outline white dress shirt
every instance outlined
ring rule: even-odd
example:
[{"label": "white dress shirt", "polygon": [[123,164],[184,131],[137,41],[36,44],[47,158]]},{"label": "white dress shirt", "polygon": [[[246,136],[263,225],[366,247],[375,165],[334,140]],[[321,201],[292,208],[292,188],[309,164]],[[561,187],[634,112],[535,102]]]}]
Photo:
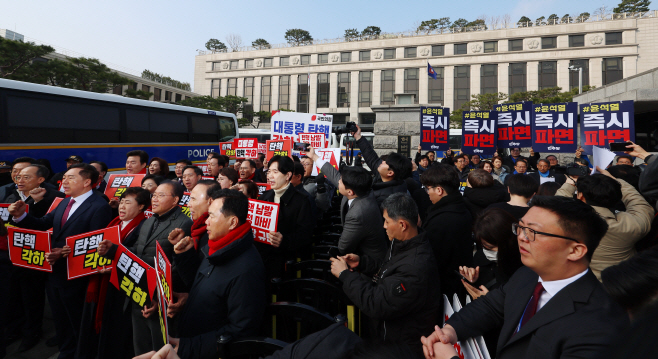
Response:
[{"label": "white dress shirt", "polygon": [[561,290],[570,284],[574,282],[583,276],[587,273],[589,269],[586,270],[572,277],[560,280],[550,281],[545,281],[540,277],[538,281],[542,283],[544,290],[542,293],[538,302],[537,311],[538,311],[553,297]]},{"label": "white dress shirt", "polygon": [[[71,217],[71,216],[80,206],[83,202],[89,198],[93,194],[93,190],[90,190],[85,193],[76,197],[72,197],[72,199],[76,201],[75,202],[71,207],[67,220]],[[27,212],[26,212],[18,218],[14,217],[13,219],[16,224],[25,218],[27,214]]]}]

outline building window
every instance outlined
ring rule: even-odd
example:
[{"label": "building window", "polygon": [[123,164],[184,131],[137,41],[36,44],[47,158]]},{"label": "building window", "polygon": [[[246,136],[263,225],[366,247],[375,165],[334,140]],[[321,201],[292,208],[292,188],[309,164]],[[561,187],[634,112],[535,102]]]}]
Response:
[{"label": "building window", "polygon": [[249,60],[245,60],[245,69],[254,68],[254,60],[252,59],[247,59]]},{"label": "building window", "polygon": [[527,69],[527,63],[510,63],[509,66],[509,89],[508,94],[511,95],[515,93],[521,92],[525,92],[527,87],[526,77]]},{"label": "building window", "polygon": [[237,96],[237,78],[230,78],[232,79],[228,79],[227,91],[227,95],[232,96]]},{"label": "building window", "polygon": [[454,44],[454,53],[455,55],[460,54],[467,54],[467,44],[465,43],[461,44]]},{"label": "building window", "polygon": [[318,74],[317,81],[318,84],[317,89],[317,108],[329,108],[329,96],[330,88],[329,73],[322,73]]},{"label": "building window", "polygon": [[613,32],[609,33],[605,33],[605,39],[606,45],[609,45],[622,44],[622,32]]},{"label": "building window", "polygon": [[236,69],[238,69],[239,61],[237,60],[232,60],[234,61],[230,61],[230,68],[231,70]]},{"label": "building window", "polygon": [[290,57],[281,57],[280,60],[280,66],[289,66]]},{"label": "building window", "polygon": [[395,59],[396,57],[396,50],[394,49],[384,49],[384,59]]},{"label": "building window", "polygon": [[[260,111],[262,111],[270,113],[272,109],[271,104],[271,79],[273,79],[270,76],[266,77],[262,77],[261,82],[261,92],[260,107]],[[268,123],[270,117],[264,116],[259,119],[263,123]]]},{"label": "building window", "polygon": [[349,118],[349,114],[334,114],[332,123],[335,124],[345,124],[348,118]]},{"label": "building window", "polygon": [[311,56],[309,55],[300,55],[301,65],[309,65],[310,63]]},{"label": "building window", "polygon": [[265,58],[264,61],[264,67],[272,67],[273,65],[273,58]]},{"label": "building window", "polygon": [[297,104],[297,112],[302,113],[308,113],[309,98],[308,97],[309,93],[308,76],[307,74],[303,74],[298,76],[298,82],[297,87],[298,85]]},{"label": "building window", "polygon": [[[584,86],[589,85],[589,59],[579,59],[577,60],[571,60],[569,65],[575,68],[582,68],[582,85]],[[579,71],[569,71],[569,79],[570,89],[578,88],[579,82]]]},{"label": "building window", "polygon": [[359,61],[369,61],[370,59],[370,52],[369,50],[367,51],[359,51]]},{"label": "building window", "polygon": [[346,108],[350,106],[350,83],[351,77],[349,72],[338,73],[338,90],[337,107],[341,108],[342,107]]},{"label": "building window", "polygon": [[603,58],[603,86],[619,80],[623,79],[623,63],[622,58]]},{"label": "building window", "polygon": [[404,93],[415,94],[414,103],[418,104],[419,98],[419,69],[404,69]]},{"label": "building window", "polygon": [[372,71],[360,71],[359,74],[359,100],[358,107],[371,107],[372,81]]},{"label": "building window", "polygon": [[513,40],[508,40],[508,51],[522,51],[523,49],[523,40],[521,39],[515,39]]},{"label": "building window", "polygon": [[542,37],[541,40],[541,48],[543,49],[547,49],[556,48],[557,46],[557,37]]},{"label": "building window", "polygon": [[484,42],[484,52],[487,53],[491,53],[498,52],[498,42],[496,41],[487,41],[489,42]]},{"label": "building window", "polygon": [[137,91],[137,86],[138,86],[136,82],[132,82],[129,86],[129,88],[133,89],[133,90]]},{"label": "building window", "polygon": [[557,61],[546,61],[544,62],[539,62],[539,70],[538,68],[539,76],[539,90],[550,88],[557,87]]},{"label": "building window", "polygon": [[485,64],[481,66],[481,94],[494,93],[498,93],[498,64]]},{"label": "building window", "polygon": [[407,58],[415,58],[416,56],[417,48],[415,47],[408,47],[404,49],[404,57]]},{"label": "building window", "polygon": [[142,84],[142,91],[146,92],[150,92],[150,86],[148,86],[144,84]]},{"label": "building window", "polygon": [[212,80],[211,81],[211,97],[216,98],[220,96],[221,84],[221,79],[214,79]]},{"label": "building window", "polygon": [[444,50],[445,46],[443,45],[433,45],[432,48],[432,56],[443,56],[444,54]]},{"label": "building window", "polygon": [[173,93],[169,91],[165,91],[165,101],[167,102],[171,102],[172,94]]},{"label": "building window", "polygon": [[[158,88],[154,88],[154,101],[161,101],[162,90]],[[215,81],[219,81],[217,80],[212,80]]]},{"label": "building window", "polygon": [[380,103],[383,105],[391,105],[395,102],[394,98],[395,84],[395,70],[381,70],[381,99]]},{"label": "building window", "polygon": [[318,57],[318,63],[321,64],[328,63],[328,54],[319,54]]},{"label": "building window", "polygon": [[279,76],[279,92],[278,109],[283,109],[290,110],[290,76],[288,75],[286,76]]},{"label": "building window", "polygon": [[583,47],[584,45],[584,40],[585,36],[583,35],[570,35],[569,38],[569,47]]},{"label": "building window", "polygon": [[176,94],[175,97],[175,103],[177,103],[181,102],[182,98],[182,95],[180,94]]},{"label": "building window", "polygon": [[244,104],[243,111],[243,117],[251,120],[253,119],[254,101],[253,103],[254,85],[254,77],[244,78],[244,93],[243,97],[247,98],[247,102]]},{"label": "building window", "polygon": [[360,114],[360,122],[358,122],[362,125],[374,125],[376,121],[376,115],[373,113],[363,113],[365,114]]},{"label": "building window", "polygon": [[219,71],[221,68],[221,62],[213,62],[212,65],[212,70],[215,71]]},{"label": "building window", "polygon": [[123,95],[123,85],[118,85],[113,87],[113,94],[119,95]]},{"label": "building window", "polygon": [[444,67],[439,67],[434,69],[438,79],[429,78],[428,89],[428,103],[442,103],[444,99]]},{"label": "building window", "polygon": [[351,60],[351,52],[343,52],[340,54],[341,60],[341,62],[350,62]]},{"label": "building window", "polygon": [[454,66],[454,86],[455,90],[454,99],[454,110],[460,109],[462,105],[470,101],[470,66]]}]

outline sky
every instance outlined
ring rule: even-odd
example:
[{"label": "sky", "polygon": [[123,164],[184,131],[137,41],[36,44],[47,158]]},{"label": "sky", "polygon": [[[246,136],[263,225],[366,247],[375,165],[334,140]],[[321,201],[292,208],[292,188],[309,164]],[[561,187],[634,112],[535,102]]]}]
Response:
[{"label": "sky", "polygon": [[285,42],[284,36],[286,29],[299,28],[309,31],[314,39],[342,38],[345,29],[356,27],[359,31],[368,26],[379,26],[383,32],[400,32],[414,29],[421,21],[435,18],[448,17],[453,21],[462,18],[472,21],[482,15],[495,16],[509,14],[514,22],[524,15],[534,19],[556,13],[561,17],[566,13],[576,16],[583,12],[592,12],[604,5],[611,11],[621,0],[477,0],[447,1],[333,0],[324,2],[291,0],[249,0],[231,1],[189,0],[183,1],[161,0],[114,0],[110,1],[86,0],[23,0],[19,1],[5,1],[0,10],[0,28],[15,31],[31,39],[73,51],[76,55],[97,58],[111,67],[131,69],[138,74],[145,69],[194,85],[194,58],[199,50],[204,50],[207,39],[215,38],[225,43],[227,34],[240,34],[244,46],[249,46],[254,39],[263,38],[272,44]]}]

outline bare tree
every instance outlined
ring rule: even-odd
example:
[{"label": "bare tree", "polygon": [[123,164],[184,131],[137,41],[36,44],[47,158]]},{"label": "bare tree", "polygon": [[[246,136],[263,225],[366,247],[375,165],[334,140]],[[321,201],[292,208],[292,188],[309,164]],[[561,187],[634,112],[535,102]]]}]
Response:
[{"label": "bare tree", "polygon": [[609,9],[606,5],[602,5],[602,6],[598,8],[593,12],[593,16],[597,17],[599,20],[603,20],[606,16],[606,15],[610,14],[610,10]]},{"label": "bare tree", "polygon": [[508,14],[502,15],[501,19],[501,23],[504,28],[508,28],[510,26],[511,22],[511,16],[508,12]]},{"label": "bare tree", "polygon": [[489,25],[490,25],[492,29],[496,29],[499,28],[499,24],[501,23],[501,16],[497,15],[493,15],[488,18]]},{"label": "bare tree", "polygon": [[231,33],[226,36],[226,42],[233,52],[238,51],[241,46],[242,48],[242,39],[240,35],[232,33]]}]

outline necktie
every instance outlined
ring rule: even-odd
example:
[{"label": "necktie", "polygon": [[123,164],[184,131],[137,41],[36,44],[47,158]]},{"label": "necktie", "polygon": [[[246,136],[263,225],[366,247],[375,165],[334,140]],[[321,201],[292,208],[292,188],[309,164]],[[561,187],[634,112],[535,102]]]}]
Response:
[{"label": "necktie", "polygon": [[538,302],[541,295],[544,290],[542,283],[538,282],[535,287],[532,298],[530,300],[523,315],[522,321],[520,327],[523,327],[535,314],[537,312]]},{"label": "necktie", "polygon": [[350,206],[349,205],[349,201],[350,200],[346,201],[343,207],[342,216],[343,223],[344,223],[346,216],[346,215],[348,211]]},{"label": "necktie", "polygon": [[73,199],[71,199],[66,208],[64,213],[62,217],[61,223],[61,227],[63,227],[67,220],[72,207],[75,202],[75,200]]}]

